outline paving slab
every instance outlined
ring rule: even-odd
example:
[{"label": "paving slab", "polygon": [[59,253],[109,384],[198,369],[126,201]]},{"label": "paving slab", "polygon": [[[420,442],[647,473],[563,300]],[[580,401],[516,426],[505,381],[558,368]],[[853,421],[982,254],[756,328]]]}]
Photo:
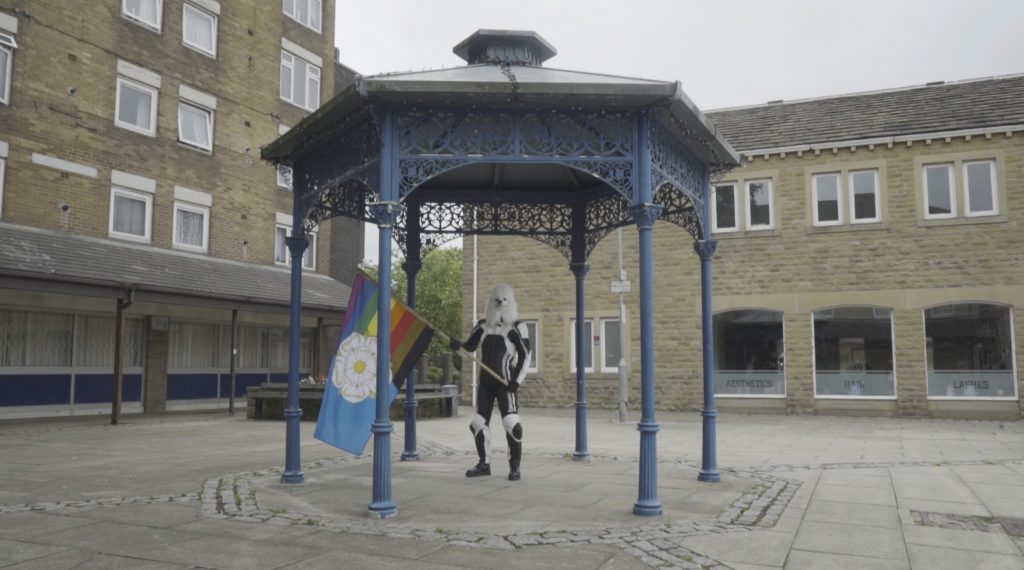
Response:
[{"label": "paving slab", "polygon": [[680,540],[681,545],[694,550],[727,564],[742,563],[781,566],[785,561],[794,537],[791,533],[768,531],[754,531],[741,535],[710,535],[690,537]]},{"label": "paving slab", "polygon": [[901,561],[906,561],[906,552],[904,543],[899,533],[887,528],[874,528],[857,525],[822,522],[814,522],[800,528],[793,545],[794,549],[809,551],[877,558]]},{"label": "paving slab", "polygon": [[907,547],[911,563],[911,567],[915,570],[1019,570],[1023,567],[1021,557],[970,550],[960,550],[930,546],[912,544]]},{"label": "paving slab", "polygon": [[[808,551],[793,549],[790,554],[785,566],[785,570],[907,570],[912,567],[904,560],[891,560],[868,557]],[[966,570],[966,567],[959,569]]]},{"label": "paving slab", "polygon": [[908,545],[912,544],[948,548],[959,550],[973,550],[1000,554],[1019,555],[1020,552],[1010,537],[1002,533],[995,533],[921,526],[917,525],[903,525],[903,532],[905,541]]},{"label": "paving slab", "polygon": [[812,498],[814,500],[876,505],[892,507],[896,507],[896,498],[891,488],[854,487],[842,485],[829,485],[819,483]]},{"label": "paving slab", "polygon": [[152,570],[183,570],[195,568],[190,564],[176,564],[130,557],[112,556],[81,549],[67,549],[59,553],[8,566],[4,566],[4,570]]},{"label": "paving slab", "polygon": [[899,529],[900,521],[896,508],[887,506],[860,504],[819,500],[812,500],[807,509],[804,519],[808,521],[835,522],[873,527],[879,527]]}]

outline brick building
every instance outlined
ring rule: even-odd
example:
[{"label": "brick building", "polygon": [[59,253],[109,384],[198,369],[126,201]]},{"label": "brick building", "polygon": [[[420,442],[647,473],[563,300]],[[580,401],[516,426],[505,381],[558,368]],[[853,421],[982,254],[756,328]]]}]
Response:
[{"label": "brick building", "polygon": [[[713,260],[717,404],[722,411],[997,418],[1019,419],[1024,311],[1024,76],[1010,76],[721,110],[706,115],[744,158],[744,166],[715,181],[712,220],[717,252]],[[573,276],[565,259],[548,247],[526,238],[479,238],[479,294],[501,281],[512,284],[538,348],[529,382],[520,394],[527,405],[570,406],[575,401]],[[662,409],[699,410],[702,392],[699,260],[686,233],[662,222],[654,230],[657,403]],[[620,323],[618,294],[610,292],[610,282],[618,280],[617,241],[612,234],[595,248],[586,280],[588,325],[588,399],[591,407],[616,408]],[[639,326],[631,315],[624,326],[633,408],[639,399]],[[635,227],[623,229],[624,268],[635,279],[638,260]],[[467,241],[464,286],[465,322],[472,318],[472,248]],[[628,314],[639,314],[636,291],[624,295]]]},{"label": "brick building", "polygon": [[[0,0],[0,417],[108,412],[111,400],[117,299],[125,308],[124,410],[139,411],[226,406],[230,382],[232,316],[237,317],[236,397],[249,385],[286,376],[289,261],[283,240],[291,230],[290,172],[261,162],[258,150],[316,109],[335,90],[334,7],[333,0],[104,0],[74,7],[62,0]],[[349,224],[325,224],[316,230],[304,260],[302,371],[318,374],[327,326],[338,321],[349,290],[345,284],[361,254],[362,228]]]}]

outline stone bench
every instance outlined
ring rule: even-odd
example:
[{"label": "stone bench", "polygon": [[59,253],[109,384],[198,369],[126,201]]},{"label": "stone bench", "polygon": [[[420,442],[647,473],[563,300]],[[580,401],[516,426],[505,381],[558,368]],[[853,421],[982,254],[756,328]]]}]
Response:
[{"label": "stone bench", "polygon": [[[246,411],[248,419],[265,420],[284,420],[284,410],[287,399],[287,383],[279,382],[267,382],[259,385],[248,387],[246,392],[247,402]],[[416,386],[417,418],[440,417],[449,417],[458,415],[459,394],[457,385],[424,384]],[[318,416],[324,388],[324,384],[301,384],[299,388],[299,405],[302,411],[301,420],[315,421]],[[390,409],[391,420],[402,420],[405,416],[404,408],[405,394],[404,389],[396,398]]]}]

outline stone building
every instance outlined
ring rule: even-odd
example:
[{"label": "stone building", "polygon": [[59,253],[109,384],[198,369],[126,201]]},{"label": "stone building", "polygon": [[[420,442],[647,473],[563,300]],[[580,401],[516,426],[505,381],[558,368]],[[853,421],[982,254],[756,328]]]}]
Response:
[{"label": "stone building", "polygon": [[[724,411],[1020,419],[1024,307],[1024,76],[1009,76],[720,110],[706,116],[743,156],[745,165],[714,182],[713,237],[718,243],[714,261],[714,319],[717,406]],[[526,319],[537,344],[529,382],[519,394],[527,406],[571,406],[575,401],[573,276],[565,259],[545,245],[525,238],[479,238],[477,287],[481,297],[494,283],[507,282],[516,288],[522,317]],[[689,236],[670,224],[655,225],[655,338],[657,403],[662,409],[699,410],[702,394],[700,267]],[[615,409],[618,398],[619,335],[624,333],[633,410],[638,400],[638,297],[635,291],[623,294],[628,316],[624,328],[619,321],[619,293],[611,293],[611,282],[619,281],[617,241],[613,233],[595,248],[586,279],[588,400],[592,407]],[[637,232],[628,226],[623,231],[623,264],[628,277],[637,275]],[[465,322],[472,321],[472,244],[467,240],[464,285]]]},{"label": "stone building", "polygon": [[[235,397],[251,384],[286,377],[289,264],[284,239],[291,230],[290,172],[261,162],[258,151],[331,97],[335,86],[334,4],[333,0],[105,0],[73,6],[64,0],[0,0],[0,417],[110,412],[117,306],[125,308],[123,405],[125,412],[226,406],[230,392],[232,320],[236,319]],[[338,323],[349,290],[345,284],[361,254],[362,228],[325,225],[315,230],[303,263],[302,371],[321,374],[327,325]]]}]

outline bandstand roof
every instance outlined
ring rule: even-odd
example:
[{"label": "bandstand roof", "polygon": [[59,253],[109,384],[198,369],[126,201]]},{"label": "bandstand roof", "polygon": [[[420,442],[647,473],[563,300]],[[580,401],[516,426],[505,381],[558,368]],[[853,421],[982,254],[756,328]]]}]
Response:
[{"label": "bandstand roof", "polygon": [[[372,221],[364,205],[377,199],[381,111],[398,110],[397,147],[401,162],[399,199],[408,205],[415,203],[424,218],[416,232],[456,236],[470,233],[531,235],[568,254],[574,205],[586,204],[587,252],[612,229],[632,222],[627,211],[634,180],[635,113],[646,113],[671,165],[663,165],[662,178],[681,192],[660,194],[654,201],[667,207],[663,216],[698,237],[709,172],[731,169],[741,163],[737,154],[676,83],[544,67],[542,62],[555,54],[554,48],[533,31],[479,30],[453,49],[469,64],[447,69],[357,77],[355,82],[262,151],[263,159],[293,165],[297,176],[305,171],[305,188],[300,194],[308,226],[339,214]],[[518,217],[544,220],[520,228],[481,220],[510,219],[509,205],[516,209],[536,208]],[[470,218],[462,206],[486,204]],[[397,222],[400,229],[409,227],[405,216]],[[405,164],[417,171],[410,175]]]}]

